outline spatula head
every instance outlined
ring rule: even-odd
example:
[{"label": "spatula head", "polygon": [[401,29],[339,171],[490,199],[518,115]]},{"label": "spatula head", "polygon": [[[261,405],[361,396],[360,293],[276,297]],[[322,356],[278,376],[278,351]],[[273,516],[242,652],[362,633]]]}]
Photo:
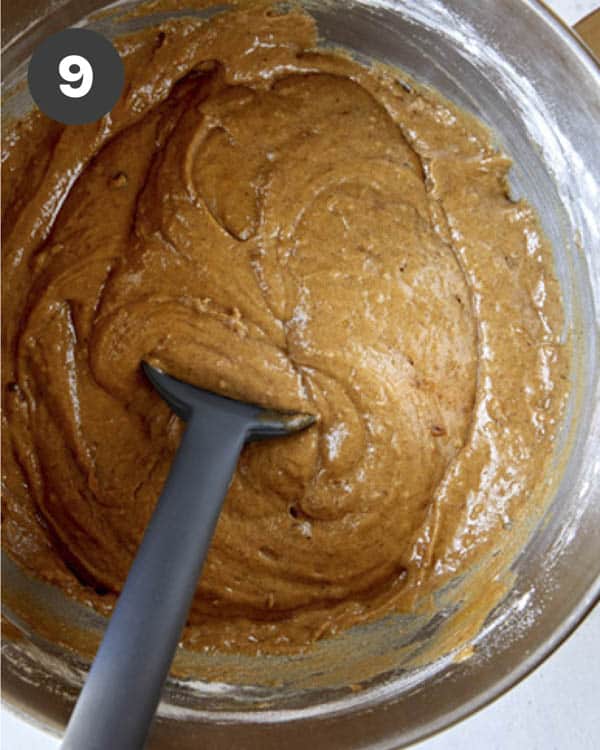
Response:
[{"label": "spatula head", "polygon": [[232,420],[247,422],[247,441],[287,435],[303,430],[313,424],[317,420],[313,415],[301,413],[275,411],[222,396],[196,387],[172,377],[145,361],[141,363],[143,372],[157,391],[179,417],[187,421],[195,414],[204,415],[208,418],[216,412],[229,415]]}]

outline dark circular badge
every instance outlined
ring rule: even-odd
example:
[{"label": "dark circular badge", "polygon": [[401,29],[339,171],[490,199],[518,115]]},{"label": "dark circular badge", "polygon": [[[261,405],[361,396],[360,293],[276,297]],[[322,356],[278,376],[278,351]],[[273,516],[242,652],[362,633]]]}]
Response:
[{"label": "dark circular badge", "polygon": [[97,121],[113,108],[120,96],[124,85],[124,66],[116,49],[107,38],[91,30],[70,28],[48,37],[34,52],[28,67],[28,82],[31,95],[38,107],[50,118],[69,125],[78,125]]}]

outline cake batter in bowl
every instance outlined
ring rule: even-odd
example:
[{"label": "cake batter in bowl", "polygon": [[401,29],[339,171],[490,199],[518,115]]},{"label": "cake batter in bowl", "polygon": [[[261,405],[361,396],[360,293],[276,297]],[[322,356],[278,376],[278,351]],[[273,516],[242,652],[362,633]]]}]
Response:
[{"label": "cake batter in bowl", "polygon": [[[378,739],[390,747],[426,734],[489,698],[503,686],[497,683],[498,663],[510,674],[511,657],[523,674],[532,642],[544,651],[565,631],[558,625],[559,612],[583,611],[593,597],[594,564],[585,564],[586,533],[593,533],[595,322],[589,281],[597,280],[592,261],[594,211],[585,209],[598,198],[596,164],[582,156],[577,130],[586,117],[597,121],[597,95],[579,99],[573,123],[567,118],[554,128],[541,83],[536,88],[504,48],[501,24],[494,25],[494,8],[468,21],[460,15],[460,9],[431,5],[422,10],[351,4],[332,24],[333,5],[310,7],[322,38],[361,57],[396,65],[435,87],[493,127],[503,149],[515,160],[511,176],[512,198],[526,197],[540,212],[545,233],[552,243],[563,295],[566,324],[553,306],[557,297],[551,274],[544,268],[543,237],[525,205],[508,201],[500,186],[509,165],[488,145],[486,177],[476,190],[462,189],[470,142],[481,160],[485,136],[473,122],[460,146],[461,114],[383,69],[378,76],[362,74],[356,64],[313,53],[309,28],[293,17],[279,14],[266,16],[274,27],[292,18],[295,56],[305,43],[302,75],[296,69],[265,91],[249,88],[253,65],[266,65],[249,59],[235,86],[212,61],[203,71],[196,101],[182,83],[168,113],[162,113],[162,132],[169,131],[165,154],[152,167],[138,206],[138,241],[130,266],[111,275],[105,313],[91,335],[90,362],[96,382],[127,405],[128,414],[148,406],[131,400],[135,363],[117,371],[111,358],[126,331],[140,338],[139,358],[159,326],[148,324],[148,299],[131,298],[137,284],[146,291],[156,274],[150,249],[157,230],[184,254],[168,200],[156,201],[159,191],[176,203],[177,216],[186,216],[186,200],[201,199],[218,237],[259,267],[266,281],[262,309],[246,293],[248,286],[237,266],[220,269],[207,254],[213,290],[227,277],[229,300],[232,286],[245,292],[234,296],[242,302],[234,310],[203,290],[157,301],[172,332],[198,315],[214,326],[210,341],[235,342],[241,349],[257,339],[266,347],[257,362],[268,362],[269,345],[291,352],[304,377],[287,371],[276,357],[266,374],[258,371],[257,388],[266,383],[265,397],[295,397],[317,403],[320,394],[334,391],[335,414],[329,415],[322,397],[320,445],[300,445],[289,467],[275,446],[265,455],[249,456],[245,467],[248,485],[268,497],[265,478],[288,475],[295,502],[281,492],[281,480],[270,481],[276,494],[284,495],[281,522],[298,530],[298,560],[304,544],[315,539],[319,553],[304,560],[303,574],[291,578],[303,583],[278,588],[279,532],[273,546],[259,545],[263,558],[243,586],[230,586],[232,597],[223,596],[223,576],[244,566],[225,554],[237,531],[245,532],[233,511],[233,530],[223,532],[223,560],[211,588],[223,618],[211,629],[209,612],[193,609],[199,625],[188,633],[167,692],[153,741],[185,747],[202,737],[226,747],[241,741],[276,746],[302,737],[296,723],[309,722],[325,747],[372,746]],[[82,661],[93,646],[95,613],[67,601],[54,590],[26,578],[10,560],[6,564],[6,602],[24,633],[5,652],[15,700],[24,700],[22,674],[41,685],[26,699],[30,711],[59,722],[77,687]],[[46,366],[35,347],[27,351],[27,329],[31,326],[30,340],[68,341],[65,332],[85,326],[86,313],[75,305],[54,316],[52,326],[43,325],[45,303],[60,311],[65,293],[56,288],[66,282],[77,300],[77,267],[67,281],[61,275],[60,258],[68,243],[86,238],[85,221],[94,218],[62,207],[66,217],[55,260],[41,256],[42,291],[26,323],[22,359],[31,374],[29,382],[43,382]],[[533,450],[528,466],[536,465],[536,457],[553,453],[552,464],[540,463],[546,482],[533,482],[527,507],[543,508],[546,496],[551,501],[543,522],[527,545],[524,544],[540,515],[508,512],[508,500],[523,487],[519,473],[508,476],[506,463],[494,463],[493,448],[502,443],[506,421],[517,431],[522,423],[524,452],[532,451],[537,430],[539,450]],[[482,506],[475,492],[470,506],[442,513],[430,508],[419,518],[419,492],[428,497],[426,482],[450,484],[461,477],[460,456],[470,448],[486,457],[488,470],[479,472],[489,501]],[[520,232],[526,246],[530,292],[542,313],[534,322],[510,332],[511,274],[524,273],[510,251],[497,269],[481,266],[481,249],[500,237],[511,248],[511,233]],[[114,208],[110,212],[118,226],[120,208],[125,212],[127,189],[135,185],[133,145],[116,140],[96,160],[74,190],[80,189],[77,207],[94,194],[94,181],[113,179]],[[59,518],[54,534],[70,534],[71,563],[87,585],[97,587],[92,599],[110,600],[115,553],[109,554],[110,564],[102,564],[106,550],[100,542],[95,563],[88,550],[78,552],[67,517],[39,502],[47,522]],[[356,506],[359,471],[369,474],[370,496],[385,510],[386,492],[395,487],[393,470],[412,478],[403,504],[395,498],[374,528],[390,532],[365,536],[364,528],[353,543],[350,524],[345,538],[335,527],[360,511],[366,522],[375,511]],[[530,24],[541,25],[554,43],[570,48],[582,85],[597,86],[597,71],[590,59],[557,31],[539,7],[518,6]],[[425,418],[410,422],[410,409],[403,426],[426,425],[428,435],[412,441],[385,432],[386,397],[406,396],[395,408],[415,403]],[[175,347],[161,344],[169,332],[163,332],[150,350],[164,366],[188,378],[195,366],[184,335],[177,335]],[[382,341],[391,357],[403,354],[407,377],[388,393],[368,392],[373,374],[382,372]],[[332,483],[352,470],[350,490],[320,495],[302,490],[317,456]],[[252,370],[236,382],[236,367],[225,373],[223,383],[210,381],[222,366],[211,371],[204,351],[200,384],[248,397]],[[451,323],[456,335],[449,350],[425,334],[411,342],[425,306],[428,314]],[[339,263],[328,268],[319,252],[319,227],[336,222]],[[471,540],[487,540],[491,548],[486,558],[459,580],[454,576]],[[263,238],[287,237],[286,277],[278,294],[277,268],[268,268],[272,253]],[[568,555],[576,549],[580,598],[555,600],[561,579],[572,571]],[[439,197],[450,237],[438,239],[428,228],[441,223],[425,200],[427,179]],[[436,556],[429,567],[439,576],[433,597],[415,596],[429,583],[419,576],[418,553]],[[218,165],[233,163],[247,180],[236,180],[242,194],[230,203]],[[277,113],[281,127],[253,139],[243,133],[247,122],[261,122],[261,112]],[[333,336],[345,335],[349,352],[315,375]],[[297,208],[285,192],[305,182],[312,192],[307,206],[310,222],[293,213]],[[379,578],[395,583],[367,601],[350,597],[350,607],[340,605],[355,585],[358,592],[372,591]],[[474,232],[479,253],[446,253],[448,244]],[[348,114],[360,113],[340,151],[340,138],[326,140]],[[392,275],[415,272],[426,277],[421,288],[413,275],[405,286],[416,293],[408,301]],[[383,260],[376,251],[391,236],[402,234],[405,258],[393,257],[395,246],[387,248]],[[248,607],[271,610],[275,617],[248,628]],[[292,628],[281,628],[281,615],[300,603],[305,609]],[[363,446],[360,428],[348,429],[367,404],[379,406],[365,421]],[[169,173],[169,150],[185,154],[183,175]],[[157,48],[154,59],[167,54],[176,33],[169,27]],[[405,552],[389,534],[401,523],[401,542],[416,534],[415,542]],[[395,173],[364,168],[385,154]],[[369,334],[369,311],[379,303],[393,324],[386,329],[386,314],[373,315],[377,322]],[[433,111],[443,142],[437,142],[424,124]],[[199,110],[211,124],[211,133],[193,131]],[[258,215],[256,198],[243,200],[265,174]],[[44,462],[68,476],[48,453],[53,445],[37,449]],[[334,582],[326,597],[310,594],[321,579]],[[372,238],[372,247],[348,247],[347,236]],[[138,127],[137,163],[143,162],[144,126]],[[336,173],[344,175],[344,189],[327,194]],[[326,297],[334,300],[320,325],[314,323]],[[393,323],[400,316],[408,323],[399,344]],[[64,150],[71,157],[87,145],[78,138]],[[285,330],[270,330],[263,304]],[[293,570],[294,546],[282,558],[287,571]],[[48,395],[47,383],[39,391],[41,415]],[[352,281],[352,270],[359,267],[364,289]],[[443,294],[428,294],[443,278],[446,288]],[[56,412],[38,428],[42,433],[56,421]],[[128,19],[129,28],[148,22],[146,17]],[[476,381],[474,350],[479,346],[479,381]],[[65,345],[43,348],[65,357]],[[527,365],[526,346],[539,358]],[[274,585],[255,587],[271,573]],[[19,44],[10,49],[17,71]],[[403,591],[411,594],[411,606],[402,606]],[[357,205],[369,208],[362,225]],[[393,458],[390,466],[380,463],[382,452]],[[494,44],[481,43],[493,27]],[[348,383],[359,384],[355,396],[348,395]],[[268,232],[270,217],[278,217],[275,231]],[[506,336],[493,339],[506,320]],[[397,198],[395,186],[410,186]],[[18,408],[19,388],[10,391]],[[567,593],[573,598],[577,588],[570,582]],[[555,446],[551,451],[543,439],[548,435]],[[311,175],[311,154],[319,155]],[[56,396],[69,391],[57,383]],[[107,31],[106,16],[96,22]],[[435,528],[436,544],[426,537]],[[155,144],[161,135],[145,134]],[[36,611],[34,622],[27,614]]]}]

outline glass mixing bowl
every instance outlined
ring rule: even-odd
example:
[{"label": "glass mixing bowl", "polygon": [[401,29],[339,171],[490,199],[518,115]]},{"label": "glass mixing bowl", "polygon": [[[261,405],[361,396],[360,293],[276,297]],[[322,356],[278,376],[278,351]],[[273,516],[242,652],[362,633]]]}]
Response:
[{"label": "glass mixing bowl", "polygon": [[[553,246],[573,342],[572,393],[547,489],[548,505],[544,515],[515,554],[511,588],[466,650],[460,649],[434,658],[436,640],[449,633],[461,609],[440,607],[435,616],[395,616],[318,644],[310,653],[293,657],[222,657],[222,664],[238,675],[234,684],[170,678],[149,743],[152,748],[232,747],[301,750],[309,740],[313,749],[396,748],[443,728],[488,703],[532,670],[567,636],[597,600],[600,590],[600,405],[598,342],[600,303],[600,74],[597,63],[580,43],[542,4],[533,0],[460,0],[409,2],[386,0],[306,0],[303,4],[316,16],[323,45],[344,48],[361,60],[379,60],[405,69],[419,81],[430,84],[492,126],[501,147],[513,157],[512,190],[536,206]],[[29,578],[5,555],[3,562],[3,602],[7,625],[3,655],[4,700],[28,719],[59,730],[65,722],[89,664],[81,645],[92,632],[99,639],[104,621],[99,614],[65,599],[60,592]],[[157,21],[156,15],[117,23],[118,13],[136,3],[118,3],[96,16],[87,15],[107,5],[101,0],[21,0],[4,11],[3,86],[6,112],[20,114],[31,105],[23,80],[30,51],[47,35],[68,25],[85,24],[110,36]],[[219,666],[221,657],[181,653],[177,662],[198,675]],[[44,636],[50,621],[61,637],[50,640]],[[197,2],[195,15],[214,13]],[[323,663],[340,665],[324,671]]]}]

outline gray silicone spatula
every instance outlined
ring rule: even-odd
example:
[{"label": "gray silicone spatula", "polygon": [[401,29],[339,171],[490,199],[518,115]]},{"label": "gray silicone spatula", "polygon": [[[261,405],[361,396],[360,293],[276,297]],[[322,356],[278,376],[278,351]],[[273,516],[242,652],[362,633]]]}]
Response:
[{"label": "gray silicone spatula", "polygon": [[187,426],[167,480],[130,571],[87,679],[71,717],[62,746],[63,750],[138,750],[143,747],[179,640],[226,493],[243,446],[248,441],[287,435],[303,429],[315,421],[311,415],[275,412],[219,396],[177,380],[144,362],[145,375],[177,415],[186,420]]}]

